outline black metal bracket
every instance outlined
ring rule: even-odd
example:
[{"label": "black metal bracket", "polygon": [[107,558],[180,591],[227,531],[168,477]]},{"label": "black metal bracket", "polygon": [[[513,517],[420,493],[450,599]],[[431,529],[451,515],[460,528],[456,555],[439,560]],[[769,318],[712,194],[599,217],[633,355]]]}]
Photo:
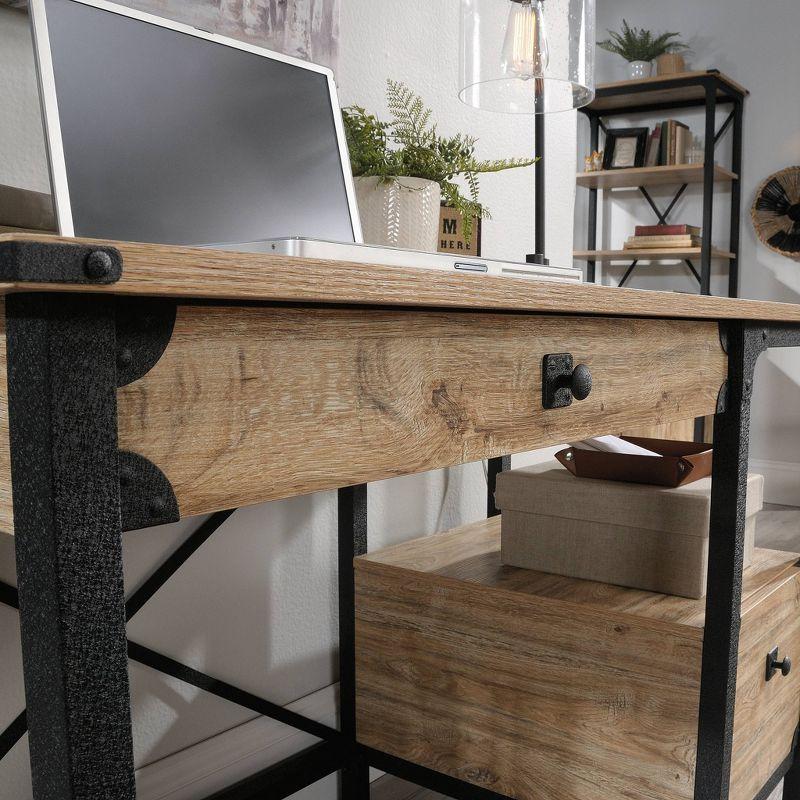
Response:
[{"label": "black metal bracket", "polygon": [[167,348],[173,334],[177,311],[177,305],[174,300],[162,298],[143,298],[117,297],[116,302],[117,383],[118,387],[123,387],[146,375],[157,363]]},{"label": "black metal bracket", "polygon": [[0,280],[9,282],[58,283],[93,285],[108,285],[119,281],[122,275],[122,256],[116,248],[102,245],[92,246],[59,242],[19,241],[0,242]]},{"label": "black metal bracket", "polygon": [[180,516],[177,500],[171,484],[162,471],[149,460],[138,454],[121,450],[119,454],[119,469],[122,531],[135,530],[178,521]]},{"label": "black metal bracket", "polygon": [[[116,297],[115,302],[117,387],[123,387],[143,377],[156,365],[168,346],[173,333],[177,312],[177,303],[171,299]],[[171,484],[160,468],[144,457],[133,452],[119,451],[122,523],[123,532],[177,521],[180,517],[178,503]]]}]

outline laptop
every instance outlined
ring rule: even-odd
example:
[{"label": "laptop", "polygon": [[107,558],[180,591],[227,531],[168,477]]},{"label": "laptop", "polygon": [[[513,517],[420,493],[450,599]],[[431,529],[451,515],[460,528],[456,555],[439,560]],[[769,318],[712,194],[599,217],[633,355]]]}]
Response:
[{"label": "laptop", "polygon": [[364,246],[334,76],[327,68],[101,0],[29,0],[53,194],[59,230],[62,235],[276,253],[284,255],[581,282],[580,270]]}]

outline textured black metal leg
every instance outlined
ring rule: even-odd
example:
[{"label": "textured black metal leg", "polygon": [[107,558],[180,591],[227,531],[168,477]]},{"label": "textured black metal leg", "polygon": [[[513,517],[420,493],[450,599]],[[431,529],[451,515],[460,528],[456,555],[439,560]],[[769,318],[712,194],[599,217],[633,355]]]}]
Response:
[{"label": "textured black metal leg", "polygon": [[352,756],[340,773],[340,787],[342,800],[367,800],[370,794],[368,764],[356,751],[355,623],[355,589],[353,559],[367,552],[367,485],[363,484],[338,490],[338,562],[339,584],[339,684],[340,726],[346,745],[352,749]]},{"label": "textured black metal leg", "polygon": [[764,348],[764,338],[761,332],[740,323],[729,325],[726,336],[729,366],[725,410],[715,416],[709,555],[708,584],[702,665],[695,800],[727,800],[729,788],[740,620],[749,439],[750,406],[753,374],[757,358]]},{"label": "textured black metal leg", "polygon": [[501,456],[503,457],[493,458],[488,460],[487,476],[488,491],[487,502],[487,517],[491,518],[500,514],[500,512],[495,503],[495,495],[497,478],[498,474],[511,469],[511,456]]},{"label": "textured black metal leg", "polygon": [[131,800],[135,797],[125,631],[116,410],[115,332],[112,298],[44,294],[9,296],[6,305],[11,459],[20,616],[34,797],[38,800]]}]

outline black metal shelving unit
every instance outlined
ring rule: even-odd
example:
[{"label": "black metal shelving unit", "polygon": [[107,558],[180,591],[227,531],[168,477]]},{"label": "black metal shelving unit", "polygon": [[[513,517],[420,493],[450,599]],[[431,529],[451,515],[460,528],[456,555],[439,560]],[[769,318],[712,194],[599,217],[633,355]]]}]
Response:
[{"label": "black metal shelving unit", "polygon": [[[679,109],[705,107],[705,157],[695,181],[703,188],[702,247],[695,252],[679,255],[698,280],[701,295],[711,294],[711,262],[719,257],[727,260],[729,265],[728,297],[738,296],[738,265],[741,213],[741,174],[744,101],[749,92],[716,69],[702,72],[693,72],[597,86],[595,101],[580,110],[588,118],[590,127],[590,149],[594,151],[600,149],[600,133],[607,131],[606,118]],[[588,262],[587,279],[595,283],[597,262],[604,260],[624,261],[627,257],[622,250],[609,257],[607,251],[597,250],[598,185],[589,187],[589,209],[586,253],[575,254]],[[721,179],[731,181],[730,211],[730,237],[728,251],[720,251],[713,247],[713,220],[715,185]],[[640,186],[634,182],[627,185],[638,189],[653,211],[658,222],[665,223],[689,184],[683,175],[676,179],[676,194],[667,208],[662,211],[649,193],[647,180],[643,179]],[[714,163],[717,146],[728,131],[732,134],[731,174]],[[640,260],[631,255],[629,265],[620,283],[624,285]],[[730,112],[718,128],[715,114],[719,106],[730,107]],[[668,173],[662,172],[655,183],[662,186],[669,184]],[[654,254],[638,258],[666,258]],[[699,271],[692,259],[699,257]],[[669,167],[655,169],[669,171]]]}]

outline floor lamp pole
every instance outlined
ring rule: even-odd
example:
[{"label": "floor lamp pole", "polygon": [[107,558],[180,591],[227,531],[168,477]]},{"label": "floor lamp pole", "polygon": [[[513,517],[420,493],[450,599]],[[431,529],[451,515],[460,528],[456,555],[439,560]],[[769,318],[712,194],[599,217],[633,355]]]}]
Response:
[{"label": "floor lamp pole", "polygon": [[534,117],[535,122],[534,135],[534,156],[539,159],[534,166],[534,176],[535,184],[534,201],[535,205],[534,218],[535,253],[527,256],[527,262],[544,265],[550,263],[545,256],[546,249],[545,210],[545,117],[543,113],[536,113]]}]

